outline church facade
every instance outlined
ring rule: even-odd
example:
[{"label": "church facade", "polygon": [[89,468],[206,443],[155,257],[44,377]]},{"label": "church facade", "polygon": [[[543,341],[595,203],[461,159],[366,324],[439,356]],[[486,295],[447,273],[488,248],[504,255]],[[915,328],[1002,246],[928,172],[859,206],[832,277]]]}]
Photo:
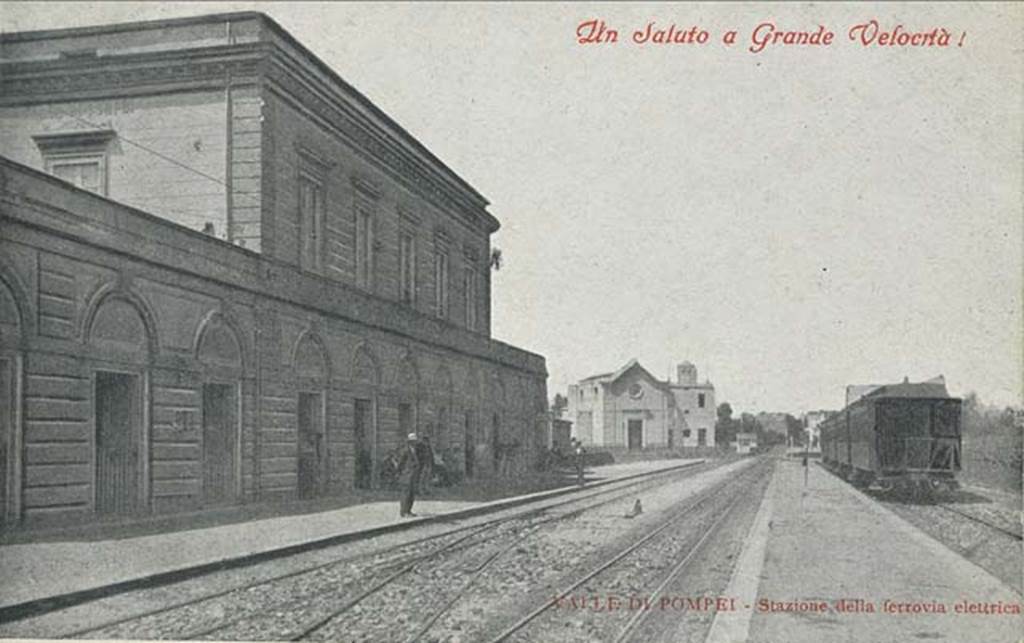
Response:
[{"label": "church facade", "polygon": [[698,383],[696,366],[688,362],[678,364],[675,382],[657,379],[634,358],[614,372],[590,376],[568,387],[568,417],[573,423],[573,435],[586,445],[634,451],[649,449],[669,449],[715,446],[715,416],[714,386],[709,382]]}]

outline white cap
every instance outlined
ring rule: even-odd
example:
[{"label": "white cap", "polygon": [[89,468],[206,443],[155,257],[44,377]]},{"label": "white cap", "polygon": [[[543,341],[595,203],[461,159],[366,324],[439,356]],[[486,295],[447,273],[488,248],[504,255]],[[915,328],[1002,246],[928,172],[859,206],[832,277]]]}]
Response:
[{"label": "white cap", "polygon": [[417,434],[414,432],[409,434],[408,433],[407,439],[410,441],[416,441],[418,438]]}]

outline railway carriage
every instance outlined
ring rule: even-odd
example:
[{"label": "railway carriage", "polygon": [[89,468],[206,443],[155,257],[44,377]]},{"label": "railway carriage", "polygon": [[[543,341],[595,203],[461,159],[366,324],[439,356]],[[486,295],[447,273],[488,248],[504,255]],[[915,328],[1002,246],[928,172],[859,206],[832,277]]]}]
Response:
[{"label": "railway carriage", "polygon": [[961,400],[949,396],[942,384],[926,383],[922,384],[904,383],[880,387],[854,402],[824,422],[821,429],[822,458],[825,464],[856,485],[873,485],[884,490],[899,489],[956,489],[956,476],[960,469],[961,439],[960,426]]}]

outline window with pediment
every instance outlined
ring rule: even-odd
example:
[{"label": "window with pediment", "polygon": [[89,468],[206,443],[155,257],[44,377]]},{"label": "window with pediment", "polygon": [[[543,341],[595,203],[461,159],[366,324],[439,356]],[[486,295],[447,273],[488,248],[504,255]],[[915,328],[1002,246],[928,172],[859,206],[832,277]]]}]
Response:
[{"label": "window with pediment", "polygon": [[41,154],[44,168],[46,172],[81,189],[87,190],[103,196],[108,196],[108,144],[116,135],[113,130],[96,130],[90,131],[42,134],[33,138]]}]

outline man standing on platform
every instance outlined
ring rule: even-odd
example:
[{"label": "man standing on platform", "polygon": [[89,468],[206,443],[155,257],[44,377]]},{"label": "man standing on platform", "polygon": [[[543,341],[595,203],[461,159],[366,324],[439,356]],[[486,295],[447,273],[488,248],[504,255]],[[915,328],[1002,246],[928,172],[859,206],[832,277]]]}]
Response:
[{"label": "man standing on platform", "polygon": [[405,487],[405,492],[400,502],[400,517],[411,517],[416,515],[412,513],[412,507],[414,502],[419,480],[423,467],[423,463],[418,453],[418,439],[416,433],[410,433],[407,437],[407,443],[403,450],[398,463],[398,474],[402,480]]},{"label": "man standing on platform", "polygon": [[584,468],[585,450],[581,442],[573,437],[572,445],[574,464],[576,469],[577,483],[580,487],[584,485]]}]

